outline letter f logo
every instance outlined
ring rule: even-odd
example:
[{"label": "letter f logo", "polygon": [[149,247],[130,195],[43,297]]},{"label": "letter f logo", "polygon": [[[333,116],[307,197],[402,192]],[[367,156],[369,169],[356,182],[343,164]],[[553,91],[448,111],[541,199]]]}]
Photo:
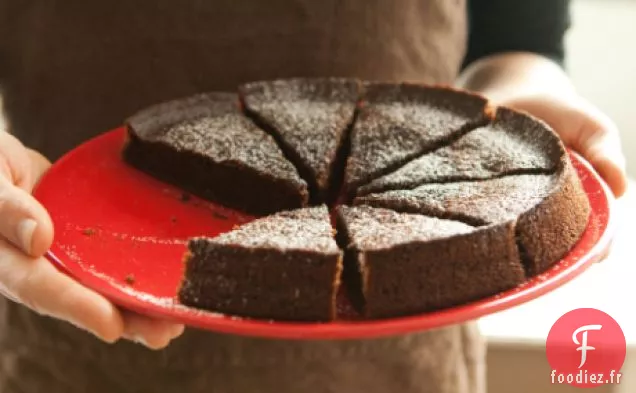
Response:
[{"label": "letter f logo", "polygon": [[[596,348],[587,345],[588,341],[588,331],[593,330],[601,330],[602,325],[587,325],[579,328],[575,330],[572,336],[572,340],[576,345],[580,345],[577,349],[577,351],[581,351],[581,362],[578,368],[580,369],[586,362],[587,351],[595,350]],[[580,343],[577,337],[582,331],[582,339]]]}]

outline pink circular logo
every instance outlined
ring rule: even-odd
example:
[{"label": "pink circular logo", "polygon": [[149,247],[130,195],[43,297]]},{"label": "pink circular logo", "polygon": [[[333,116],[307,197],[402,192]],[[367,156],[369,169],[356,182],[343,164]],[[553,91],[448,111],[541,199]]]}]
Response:
[{"label": "pink circular logo", "polygon": [[552,383],[557,384],[566,384],[578,387],[595,387],[601,384],[620,384],[621,371],[626,355],[626,342],[624,334],[620,326],[611,316],[604,312],[593,308],[583,308],[570,311],[557,320],[550,330],[546,344],[546,352],[548,361],[552,369],[551,375]]}]

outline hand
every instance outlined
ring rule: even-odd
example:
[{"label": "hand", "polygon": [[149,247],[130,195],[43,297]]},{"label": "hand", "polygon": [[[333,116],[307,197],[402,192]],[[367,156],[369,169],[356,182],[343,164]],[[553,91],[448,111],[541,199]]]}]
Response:
[{"label": "hand", "polygon": [[498,104],[525,111],[547,122],[560,136],[565,144],[585,157],[609,185],[618,198],[625,193],[627,185],[624,156],[621,149],[620,135],[615,124],[604,114],[576,93],[574,87],[563,69],[543,56],[526,52],[508,52],[485,57],[473,63],[463,72],[458,81],[458,86],[481,93]]},{"label": "hand", "polygon": [[102,340],[112,343],[122,338],[133,340],[154,349],[161,349],[183,332],[184,326],[161,321],[122,311],[102,296],[84,287],[58,270],[42,256],[50,246],[53,238],[53,225],[47,212],[30,194],[34,185],[51,164],[42,156],[24,147],[16,138],[5,132],[0,132],[0,218],[0,269],[0,294],[41,314],[64,320],[92,333]]},{"label": "hand", "polygon": [[565,144],[586,158],[608,184],[616,196],[620,197],[625,193],[627,186],[627,179],[625,167],[625,157],[622,151],[620,137],[617,127],[608,117],[583,98],[575,94],[564,96],[554,96],[547,94],[537,94],[529,96],[513,98],[499,103],[501,104],[525,111],[545,121],[558,133]]}]

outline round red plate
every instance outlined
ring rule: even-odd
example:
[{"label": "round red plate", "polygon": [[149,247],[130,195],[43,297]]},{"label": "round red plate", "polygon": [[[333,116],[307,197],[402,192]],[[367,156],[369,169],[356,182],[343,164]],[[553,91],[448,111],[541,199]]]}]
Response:
[{"label": "round red plate", "polygon": [[610,217],[611,194],[602,180],[579,156],[571,155],[590,200],[592,212],[587,229],[576,247],[566,257],[547,272],[514,289],[483,300],[453,308],[414,316],[384,320],[363,320],[356,318],[341,295],[339,302],[340,319],[329,323],[297,323],[250,320],[194,310],[178,304],[175,295],[182,273],[182,258],[187,240],[190,236],[207,235],[212,236],[230,230],[235,225],[249,221],[252,217],[183,194],[177,189],[153,179],[124,164],[119,158],[125,131],[121,128],[93,139],[69,153],[55,164],[39,183],[34,194],[50,212],[56,229],[55,240],[47,256],[59,269],[123,307],[147,315],[178,321],[194,327],[235,334],[292,339],[328,339],[367,338],[425,330],[470,320],[509,308],[538,297],[570,281],[593,263],[601,259],[609,245],[614,226]]}]

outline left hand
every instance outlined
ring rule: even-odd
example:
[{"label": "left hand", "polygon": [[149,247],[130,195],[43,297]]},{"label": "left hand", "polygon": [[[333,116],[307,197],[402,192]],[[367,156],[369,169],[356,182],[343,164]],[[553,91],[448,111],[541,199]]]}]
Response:
[{"label": "left hand", "polygon": [[564,96],[554,96],[547,94],[538,94],[521,97],[510,98],[496,103],[527,112],[545,121],[559,134],[565,145],[582,155],[597,171],[608,184],[616,196],[620,197],[625,193],[627,186],[627,179],[625,167],[625,157],[622,151],[620,136],[618,129],[611,119],[582,97],[576,94]]}]

